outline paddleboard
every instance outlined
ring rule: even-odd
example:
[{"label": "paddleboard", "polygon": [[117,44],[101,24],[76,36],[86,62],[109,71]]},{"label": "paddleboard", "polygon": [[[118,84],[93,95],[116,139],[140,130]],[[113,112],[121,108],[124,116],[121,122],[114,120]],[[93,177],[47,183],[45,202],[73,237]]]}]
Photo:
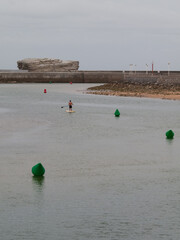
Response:
[{"label": "paddleboard", "polygon": [[74,113],[75,111],[66,110],[66,112],[70,113]]}]

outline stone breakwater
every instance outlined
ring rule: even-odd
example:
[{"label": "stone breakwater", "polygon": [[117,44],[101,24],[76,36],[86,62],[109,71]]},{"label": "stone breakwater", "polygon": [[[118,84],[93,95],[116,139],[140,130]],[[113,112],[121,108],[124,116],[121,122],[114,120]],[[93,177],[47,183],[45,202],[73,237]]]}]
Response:
[{"label": "stone breakwater", "polygon": [[125,72],[121,71],[86,71],[64,72],[34,72],[11,70],[0,70],[0,83],[47,83],[51,81],[53,83],[70,83],[68,82],[77,83],[126,83],[138,85],[144,85],[142,84],[150,85],[154,84],[155,85],[165,85],[169,87],[172,86],[180,86],[180,71],[176,71],[168,73],[167,71],[161,72],[153,72],[155,73],[140,71],[135,73],[126,71]]},{"label": "stone breakwater", "polygon": [[20,70],[22,71],[0,71],[0,82],[3,83],[47,83],[51,81],[53,83],[70,83],[68,82],[77,83],[103,83],[117,81],[122,81],[123,79],[123,73],[120,71],[89,71],[61,72],[32,72],[24,71]]}]

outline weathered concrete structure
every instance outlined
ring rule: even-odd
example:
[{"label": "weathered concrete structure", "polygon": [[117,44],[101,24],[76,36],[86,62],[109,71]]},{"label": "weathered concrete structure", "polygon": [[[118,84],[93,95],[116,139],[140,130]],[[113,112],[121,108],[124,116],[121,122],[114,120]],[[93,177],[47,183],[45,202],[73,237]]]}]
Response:
[{"label": "weathered concrete structure", "polygon": [[53,83],[70,83],[68,82],[77,83],[101,83],[120,82],[124,81],[129,82],[142,82],[140,83],[147,82],[156,82],[164,84],[175,84],[180,85],[180,71],[171,71],[170,73],[167,71],[157,72],[153,72],[139,71],[134,72],[124,71],[87,71],[65,72],[46,72],[42,73],[38,72],[32,72],[12,70],[0,70],[0,83],[47,83],[51,81]]}]

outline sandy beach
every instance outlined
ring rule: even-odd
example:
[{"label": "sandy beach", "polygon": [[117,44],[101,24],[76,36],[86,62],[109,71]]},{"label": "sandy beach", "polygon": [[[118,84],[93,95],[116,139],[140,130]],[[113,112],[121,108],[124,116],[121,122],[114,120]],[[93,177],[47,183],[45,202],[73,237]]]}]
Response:
[{"label": "sandy beach", "polygon": [[106,95],[118,96],[135,97],[158,98],[163,99],[176,100],[180,100],[180,86],[178,85],[173,85],[153,84],[145,84],[131,83],[123,82],[121,83],[110,83],[94,87],[88,88],[87,93],[91,94]]}]

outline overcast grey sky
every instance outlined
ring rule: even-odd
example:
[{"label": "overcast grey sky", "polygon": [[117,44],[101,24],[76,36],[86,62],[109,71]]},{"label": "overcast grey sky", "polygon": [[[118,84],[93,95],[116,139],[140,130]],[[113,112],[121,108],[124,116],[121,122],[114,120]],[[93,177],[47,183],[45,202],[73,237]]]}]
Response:
[{"label": "overcast grey sky", "polygon": [[46,57],[51,58],[57,58],[65,60],[80,60],[80,70],[129,70],[130,63],[135,65],[137,70],[146,70],[146,63],[150,67],[153,61],[155,70],[167,70],[169,61],[171,70],[180,70],[180,13],[179,15],[180,4],[180,0],[0,0],[0,69],[17,69],[17,60],[32,57],[42,58]]}]

